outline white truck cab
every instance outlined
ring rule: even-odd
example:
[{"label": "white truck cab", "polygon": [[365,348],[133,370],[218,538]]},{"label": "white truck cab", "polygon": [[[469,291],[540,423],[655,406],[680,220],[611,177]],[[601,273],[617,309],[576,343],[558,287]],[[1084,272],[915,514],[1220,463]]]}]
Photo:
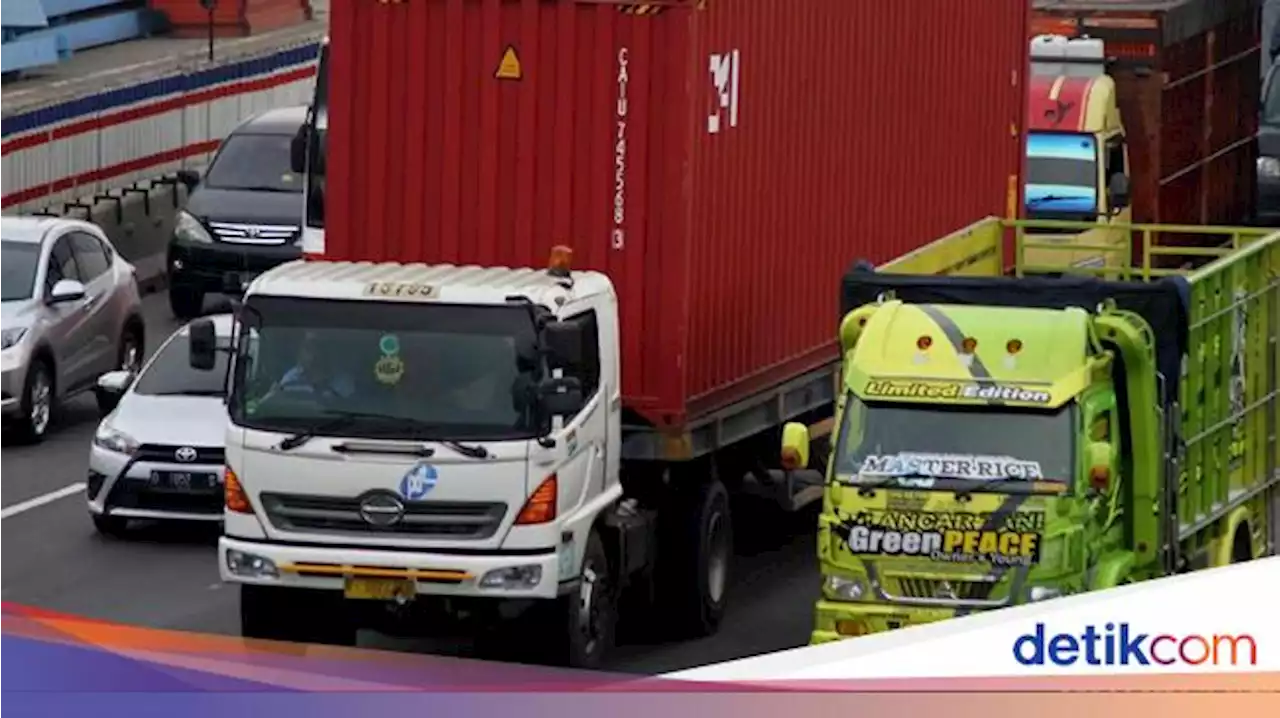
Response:
[{"label": "white truck cab", "polygon": [[717,630],[726,612],[732,550],[730,491],[757,495],[793,512],[822,497],[821,447],[806,461],[774,471],[762,459],[776,454],[776,434],[787,420],[813,420],[815,438],[829,431],[837,366],[822,366],[672,427],[657,427],[626,411],[621,390],[618,299],[612,282],[600,272],[570,270],[571,249],[556,247],[547,269],[298,260],[258,276],[243,295],[231,349],[218,349],[210,320],[191,323],[191,366],[212,371],[218,351],[229,351],[224,533],[218,549],[221,577],[241,586],[241,631],[246,637],[351,644],[359,627],[433,629],[442,624],[431,611],[491,629],[511,614],[533,610],[539,650],[572,667],[597,667],[611,647],[621,604],[668,636],[706,636]]},{"label": "white truck cab", "polygon": [[[569,271],[564,249],[551,270],[300,261],[278,267],[254,280],[243,299],[229,380],[225,527],[218,551],[222,579],[242,585],[242,627],[246,636],[345,643],[354,640],[353,602],[403,604],[419,596],[554,599],[569,596],[567,609],[590,607],[592,580],[606,568],[590,563],[603,550],[591,533],[599,515],[619,500],[620,407],[616,297],[613,285],[602,273]],[[199,323],[192,330],[192,365],[211,368],[214,348]]]}]

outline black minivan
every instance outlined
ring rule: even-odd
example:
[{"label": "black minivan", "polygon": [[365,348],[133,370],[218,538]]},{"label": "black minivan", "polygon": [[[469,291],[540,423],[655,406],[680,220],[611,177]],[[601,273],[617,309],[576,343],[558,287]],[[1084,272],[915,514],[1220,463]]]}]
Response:
[{"label": "black minivan", "polygon": [[223,141],[203,177],[195,170],[181,170],[177,177],[190,189],[187,204],[178,216],[167,254],[170,305],[176,318],[187,320],[202,313],[205,295],[248,286],[251,279],[273,267],[301,257],[301,223],[304,207],[303,176],[291,170],[290,142],[306,119],[306,106],[269,110],[242,123]]}]

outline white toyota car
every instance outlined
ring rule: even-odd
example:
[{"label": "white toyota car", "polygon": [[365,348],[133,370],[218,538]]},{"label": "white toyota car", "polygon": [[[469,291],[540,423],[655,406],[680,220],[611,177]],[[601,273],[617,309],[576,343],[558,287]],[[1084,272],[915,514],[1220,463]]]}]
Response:
[{"label": "white toyota car", "polygon": [[[87,481],[88,508],[97,531],[114,536],[123,536],[131,519],[191,521],[221,521],[224,507],[223,479],[226,414],[224,399],[227,352],[218,352],[218,366],[212,372],[194,370],[189,363],[189,329],[186,325],[169,337],[136,376],[124,370],[102,375],[97,385],[104,395],[117,397],[115,408],[102,421],[92,442]],[[213,316],[219,346],[230,347],[232,324],[231,314]]]}]

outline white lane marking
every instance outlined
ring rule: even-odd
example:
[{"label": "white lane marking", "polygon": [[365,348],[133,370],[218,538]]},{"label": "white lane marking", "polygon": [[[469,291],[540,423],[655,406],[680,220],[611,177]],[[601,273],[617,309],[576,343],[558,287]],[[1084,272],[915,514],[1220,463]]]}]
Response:
[{"label": "white lane marking", "polygon": [[0,512],[0,520],[6,519],[18,514],[37,508],[41,506],[85,491],[87,485],[83,482],[78,482],[52,492],[3,508]]}]

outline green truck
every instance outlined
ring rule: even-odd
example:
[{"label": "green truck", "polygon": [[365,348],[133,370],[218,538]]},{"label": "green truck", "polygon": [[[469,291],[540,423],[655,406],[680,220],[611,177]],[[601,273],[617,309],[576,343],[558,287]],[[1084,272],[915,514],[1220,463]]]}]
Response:
[{"label": "green truck", "polygon": [[[843,285],[841,397],[837,407],[818,540],[823,586],[811,642],[817,643],[1247,560],[1274,553],[1280,469],[1278,378],[1280,374],[1280,231],[1251,229],[1130,225],[1142,248],[1142,265],[1102,276],[1033,276],[1054,269],[1024,265],[1027,250],[1046,250],[1023,235],[1043,234],[1042,221],[986,219],[878,269],[853,269]],[[783,464],[797,468],[810,462],[809,428],[788,423],[782,440]],[[1215,248],[1176,246],[1178,232],[1218,235]],[[1004,275],[1005,248],[1012,249],[1014,276]]]}]

